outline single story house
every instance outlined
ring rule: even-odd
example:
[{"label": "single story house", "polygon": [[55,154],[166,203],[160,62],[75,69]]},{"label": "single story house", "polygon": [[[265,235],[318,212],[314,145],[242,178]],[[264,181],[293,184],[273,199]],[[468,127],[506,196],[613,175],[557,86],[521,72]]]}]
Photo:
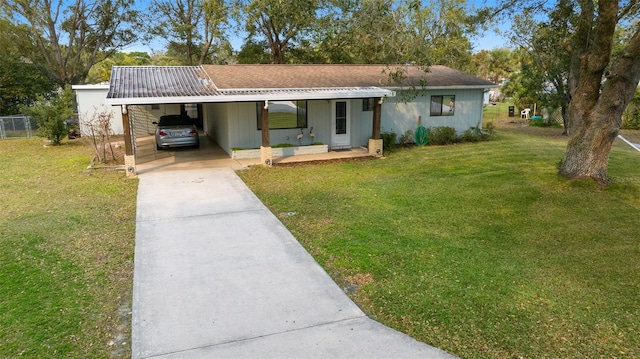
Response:
[{"label": "single story house", "polygon": [[[121,112],[119,108],[111,106],[106,103],[106,99],[109,88],[109,84],[89,84],[85,85],[73,85],[72,88],[76,93],[77,113],[80,124],[96,120],[98,115],[105,113],[111,115],[110,123],[112,134],[119,135],[123,135],[123,125]],[[81,128],[82,132],[87,133],[88,128]]]},{"label": "single story house", "polygon": [[163,114],[187,113],[198,122],[204,132],[232,157],[245,155],[261,157],[265,163],[270,163],[274,145],[289,144],[298,149],[309,147],[319,151],[368,146],[371,153],[381,153],[380,132],[392,131],[400,135],[421,125],[426,127],[449,126],[461,133],[482,123],[482,111],[485,92],[498,86],[490,82],[444,66],[432,66],[426,71],[417,66],[407,65],[392,66],[386,65],[203,65],[196,66],[114,66],[106,99],[107,104],[121,107],[125,140],[131,142],[127,147],[128,156],[134,156],[136,138],[153,134],[153,121]]}]

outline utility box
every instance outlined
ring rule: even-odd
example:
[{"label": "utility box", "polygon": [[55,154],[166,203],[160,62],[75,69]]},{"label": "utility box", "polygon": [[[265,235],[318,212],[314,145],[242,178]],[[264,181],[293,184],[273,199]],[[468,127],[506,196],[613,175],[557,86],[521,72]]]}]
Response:
[{"label": "utility box", "polygon": [[515,106],[509,106],[508,109],[508,116],[510,117],[514,117],[515,115]]}]

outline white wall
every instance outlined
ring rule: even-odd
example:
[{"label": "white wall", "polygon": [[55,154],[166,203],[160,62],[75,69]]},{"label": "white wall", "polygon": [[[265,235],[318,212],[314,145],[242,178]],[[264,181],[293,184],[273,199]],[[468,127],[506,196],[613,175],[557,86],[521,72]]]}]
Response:
[{"label": "white wall", "polygon": [[[232,149],[237,148],[251,149],[261,147],[262,133],[257,127],[257,111],[255,102],[241,102],[234,103],[204,104],[204,126],[209,137],[215,140],[221,148],[231,155]],[[304,136],[300,143],[306,145],[316,142],[326,144],[330,143],[331,135],[331,123],[330,102],[326,100],[311,100],[307,102],[308,109],[307,126],[304,130]],[[284,143],[298,145],[297,135],[301,130],[295,129],[279,129],[270,131],[270,144],[273,146]],[[308,135],[312,126],[315,135],[313,139]]]},{"label": "white wall", "polygon": [[[398,98],[389,98],[382,104],[381,123],[381,132],[397,132],[398,138],[408,130],[415,131],[418,125],[418,116],[421,116],[422,125],[426,127],[446,126],[455,128],[459,135],[482,122],[482,113],[483,89],[475,90],[444,90],[430,91],[408,103],[404,103]],[[257,111],[255,102],[235,103],[203,104],[204,127],[210,137],[214,139],[223,150],[231,155],[233,148],[251,149],[261,147],[261,131],[257,129]],[[309,100],[307,104],[308,108],[308,127],[304,129],[303,146],[314,142],[331,144],[331,100]],[[362,98],[350,100],[351,142],[352,147],[366,146],[372,134],[373,120],[373,111],[362,111]],[[432,95],[455,95],[456,108],[453,116],[430,116],[430,99]],[[270,131],[270,144],[273,146],[284,143],[298,145],[297,135],[300,129],[278,129]],[[314,128],[315,138],[311,139],[308,135],[310,127]]]},{"label": "white wall", "polygon": [[[421,123],[425,128],[445,126],[455,128],[459,135],[468,129],[482,123],[483,96],[484,92],[482,89],[472,90],[431,90],[427,91],[425,95],[419,97],[408,103],[402,102],[401,97],[389,98],[382,104],[381,132],[395,132],[399,137],[408,130],[415,131],[418,125],[418,117],[421,116]],[[455,108],[454,115],[450,116],[430,116],[430,97],[439,95],[455,95]]]},{"label": "white wall", "polygon": [[106,104],[106,96],[109,89],[109,85],[75,85],[71,88],[76,91],[77,110],[80,122],[87,121],[91,121],[98,114],[102,112],[107,111],[112,114],[111,127],[113,134],[123,134],[123,127],[121,111],[119,106],[110,106]]}]

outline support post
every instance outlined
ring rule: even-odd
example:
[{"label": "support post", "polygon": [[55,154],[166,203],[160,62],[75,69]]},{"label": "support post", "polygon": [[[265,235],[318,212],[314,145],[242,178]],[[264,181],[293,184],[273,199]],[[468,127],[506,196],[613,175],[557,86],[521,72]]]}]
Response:
[{"label": "support post", "polygon": [[376,140],[380,139],[381,127],[381,103],[380,98],[374,98],[373,120],[373,124],[372,139]]},{"label": "support post", "polygon": [[261,147],[270,147],[270,138],[269,123],[269,119],[268,104],[265,102],[261,102],[261,126],[262,138],[262,142]]},{"label": "support post", "polygon": [[263,101],[265,102],[260,102],[261,108],[261,125],[262,141],[260,150],[261,156],[261,163],[265,166],[272,166],[272,156],[270,142],[269,117],[268,106],[268,101]]},{"label": "support post", "polygon": [[368,146],[369,154],[375,156],[383,156],[383,141],[380,136],[381,132],[381,98],[374,98],[373,121],[372,137],[369,140]]},{"label": "support post", "polygon": [[125,168],[127,177],[136,177],[136,168],[135,157],[133,148],[132,131],[130,123],[129,112],[128,104],[121,107],[122,116],[124,137],[125,143]]},{"label": "support post", "polygon": [[122,105],[122,114],[123,128],[125,144],[125,155],[133,155],[133,151],[131,129],[129,116],[128,111],[128,105]]}]

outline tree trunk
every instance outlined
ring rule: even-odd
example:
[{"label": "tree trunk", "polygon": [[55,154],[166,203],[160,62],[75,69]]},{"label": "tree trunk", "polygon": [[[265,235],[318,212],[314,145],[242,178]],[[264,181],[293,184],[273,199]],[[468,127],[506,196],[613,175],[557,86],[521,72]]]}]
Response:
[{"label": "tree trunk", "polygon": [[560,174],[571,179],[591,178],[602,184],[606,183],[607,177],[608,160],[613,141],[615,140],[618,130],[615,126],[610,126],[603,114],[592,113],[589,119],[583,119],[583,125],[578,127],[576,131],[572,133],[568,143],[565,157],[560,170]]},{"label": "tree trunk", "polygon": [[636,30],[610,65],[614,31],[618,20],[618,2],[614,0],[603,0],[598,2],[597,16],[594,17],[595,4],[590,0],[578,0],[581,8],[580,20],[574,36],[572,58],[569,77],[571,100],[569,111],[569,131],[570,135],[565,156],[559,174],[571,179],[591,178],[602,184],[606,184],[609,153],[620,128],[622,113],[631,100],[640,79],[640,31]]},{"label": "tree trunk", "polygon": [[[593,100],[590,96],[575,96],[571,104],[570,116],[572,124],[570,137],[567,147],[566,155],[559,173],[569,178],[591,178],[604,185],[607,180],[607,175],[609,152],[621,126],[622,113],[633,97],[640,77],[640,65],[637,61],[637,56],[620,56],[612,65],[606,73],[606,81],[594,106],[589,106]],[[636,49],[635,55],[640,54],[640,49]],[[627,54],[634,55],[633,51]]]}]

